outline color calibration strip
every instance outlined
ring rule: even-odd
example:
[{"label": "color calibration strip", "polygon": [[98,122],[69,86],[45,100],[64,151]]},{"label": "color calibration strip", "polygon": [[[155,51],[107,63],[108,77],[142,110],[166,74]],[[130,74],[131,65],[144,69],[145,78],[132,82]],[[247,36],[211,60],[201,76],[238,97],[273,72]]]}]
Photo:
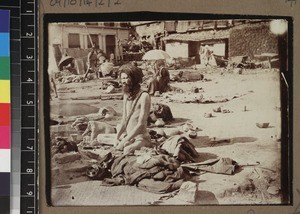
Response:
[{"label": "color calibration strip", "polygon": [[[20,198],[21,190],[20,186],[21,182],[21,176],[20,172],[21,166],[21,103],[21,64],[20,60],[21,56],[21,37],[20,33],[21,29],[21,17],[20,19],[21,11],[21,0],[11,0],[7,1],[0,1],[0,10],[9,10],[10,12],[10,55],[10,73],[11,103],[11,143],[10,148],[11,152],[10,185],[10,214],[20,214]],[[5,204],[9,204],[9,198],[7,198],[2,202]],[[0,214],[4,213],[0,204]]]},{"label": "color calibration strip", "polygon": [[5,214],[10,212],[10,183],[11,161],[11,104],[10,81],[10,17],[10,11],[6,10],[0,10],[0,212]]}]

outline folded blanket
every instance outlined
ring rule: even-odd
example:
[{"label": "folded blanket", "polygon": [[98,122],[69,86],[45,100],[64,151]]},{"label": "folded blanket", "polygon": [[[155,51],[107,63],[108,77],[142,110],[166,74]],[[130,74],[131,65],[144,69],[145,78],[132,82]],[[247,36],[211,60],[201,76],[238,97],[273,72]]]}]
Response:
[{"label": "folded blanket", "polygon": [[159,149],[176,158],[178,161],[183,162],[195,162],[195,160],[194,158],[198,157],[198,153],[195,149],[194,145],[185,137],[178,135],[176,135],[169,138],[159,146]]}]

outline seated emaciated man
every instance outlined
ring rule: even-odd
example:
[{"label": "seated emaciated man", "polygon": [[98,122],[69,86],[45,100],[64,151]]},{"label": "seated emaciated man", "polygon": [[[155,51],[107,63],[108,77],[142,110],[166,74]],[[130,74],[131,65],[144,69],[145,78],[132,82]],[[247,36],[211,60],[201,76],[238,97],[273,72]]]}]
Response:
[{"label": "seated emaciated man", "polygon": [[150,81],[148,88],[148,91],[150,95],[152,95],[157,91],[159,91],[159,93],[163,93],[169,91],[170,89],[169,82],[170,84],[170,76],[169,72],[166,67],[165,61],[163,60],[157,60],[154,65],[154,71],[155,71],[154,75]]},{"label": "seated emaciated man", "polygon": [[[138,150],[142,147],[151,147],[151,141],[150,136],[147,130],[147,121],[150,111],[151,106],[151,102],[149,94],[141,89],[140,83],[141,84],[143,75],[142,71],[135,66],[131,64],[127,64],[119,67],[119,75],[122,86],[123,92],[123,115],[119,130],[117,134],[117,140],[115,145],[117,149],[122,150],[124,154],[132,153],[136,150]],[[122,140],[120,136],[124,136]]]}]

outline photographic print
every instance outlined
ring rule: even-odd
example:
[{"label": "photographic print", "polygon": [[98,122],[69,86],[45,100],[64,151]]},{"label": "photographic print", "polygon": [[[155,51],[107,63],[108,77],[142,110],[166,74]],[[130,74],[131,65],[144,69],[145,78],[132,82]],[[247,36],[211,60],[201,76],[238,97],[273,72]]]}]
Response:
[{"label": "photographic print", "polygon": [[287,71],[288,33],[288,21],[284,19],[242,19],[165,20],[118,22],[47,22],[47,47],[48,59],[45,63],[48,75],[45,86],[49,115],[46,125],[49,131],[46,149],[48,153],[47,157],[51,204],[57,206],[184,205],[278,205],[288,202],[284,199],[288,194],[286,184],[282,182],[283,172],[290,172],[282,164],[282,145],[287,138],[283,136],[283,111],[282,99],[286,96],[281,89],[284,84],[283,70]]}]

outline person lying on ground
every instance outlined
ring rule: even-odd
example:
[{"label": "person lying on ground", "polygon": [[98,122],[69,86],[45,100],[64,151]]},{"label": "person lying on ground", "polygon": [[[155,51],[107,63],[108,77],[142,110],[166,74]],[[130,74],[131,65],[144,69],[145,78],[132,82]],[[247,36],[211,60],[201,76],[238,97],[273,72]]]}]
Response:
[{"label": "person lying on ground", "polygon": [[[147,130],[147,121],[149,114],[151,106],[151,102],[149,94],[146,92],[141,90],[140,84],[143,76],[141,71],[136,67],[131,64],[127,64],[120,67],[119,70],[120,81],[121,81],[123,92],[123,115],[119,130],[117,134],[117,140],[115,145],[118,150],[123,150],[125,155],[126,154],[132,153],[136,150],[138,150],[142,147],[151,147],[151,141],[150,136]],[[125,134],[123,139],[120,137]]]},{"label": "person lying on ground", "polygon": [[187,80],[187,79],[183,77],[183,71],[179,71],[179,73],[175,75],[170,77],[171,81],[184,82],[188,81]]}]

